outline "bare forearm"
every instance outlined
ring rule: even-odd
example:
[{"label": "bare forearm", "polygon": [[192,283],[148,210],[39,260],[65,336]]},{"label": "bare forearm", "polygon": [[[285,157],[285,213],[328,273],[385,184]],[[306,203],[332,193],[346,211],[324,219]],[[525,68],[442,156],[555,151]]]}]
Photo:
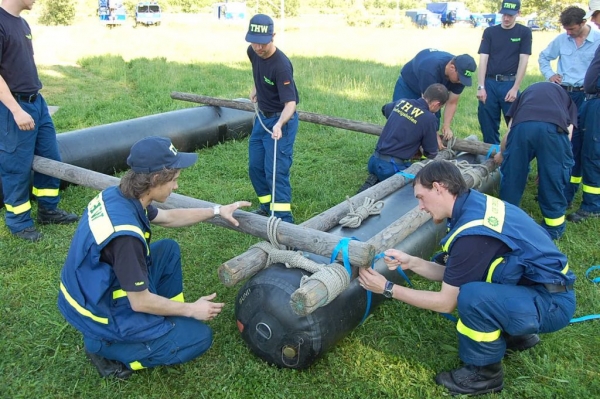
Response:
[{"label": "bare forearm", "polygon": [[401,301],[413,306],[438,312],[445,313],[452,312],[456,306],[456,302],[449,301],[447,297],[440,292],[417,290],[398,285],[394,285],[393,290],[393,298]]}]

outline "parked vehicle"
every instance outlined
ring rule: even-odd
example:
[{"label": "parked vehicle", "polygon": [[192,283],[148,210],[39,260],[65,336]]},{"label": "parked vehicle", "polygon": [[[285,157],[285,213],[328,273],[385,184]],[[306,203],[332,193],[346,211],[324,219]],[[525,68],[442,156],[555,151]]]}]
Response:
[{"label": "parked vehicle", "polygon": [[435,28],[441,26],[441,22],[439,14],[433,13],[425,9],[416,9],[414,10],[407,10],[405,13],[406,16],[410,18],[413,23],[419,28]]},{"label": "parked vehicle", "polygon": [[135,26],[140,25],[150,26],[151,25],[159,26],[162,21],[162,16],[161,9],[160,5],[156,2],[139,2],[136,7],[135,22]]},{"label": "parked vehicle", "polygon": [[99,0],[98,5],[98,13],[101,23],[102,23],[110,28],[124,24],[126,20],[126,10],[124,6],[120,1],[114,0]]}]

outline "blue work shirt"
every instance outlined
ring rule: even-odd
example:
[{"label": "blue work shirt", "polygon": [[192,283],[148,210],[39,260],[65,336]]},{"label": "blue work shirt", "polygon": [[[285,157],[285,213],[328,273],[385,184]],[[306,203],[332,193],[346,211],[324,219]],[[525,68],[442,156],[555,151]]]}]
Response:
[{"label": "blue work shirt", "polygon": [[460,83],[453,83],[449,81],[445,74],[445,68],[448,62],[455,58],[452,54],[434,49],[426,49],[421,51],[411,60],[405,64],[401,71],[401,76],[407,86],[415,93],[423,94],[428,87],[432,84],[437,83],[443,84],[449,91],[459,96],[464,89],[464,85]]},{"label": "blue work shirt", "polygon": [[565,33],[559,34],[540,54],[538,60],[540,70],[546,79],[548,79],[555,74],[550,64],[554,60],[558,58],[557,73],[562,76],[562,85],[582,86],[586,72],[600,43],[600,31],[592,28],[590,32],[582,45],[578,49],[574,39]]},{"label": "blue work shirt", "polygon": [[585,76],[584,84],[584,88],[586,93],[591,94],[599,92],[600,84],[600,45],[595,53],[594,59],[592,61],[589,67]]}]

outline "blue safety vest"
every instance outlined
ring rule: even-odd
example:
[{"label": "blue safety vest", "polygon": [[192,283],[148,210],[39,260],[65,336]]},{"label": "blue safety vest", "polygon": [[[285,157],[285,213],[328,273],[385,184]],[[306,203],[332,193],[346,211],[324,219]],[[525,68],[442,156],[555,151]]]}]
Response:
[{"label": "blue safety vest", "polygon": [[133,311],[124,291],[122,290],[111,265],[100,261],[101,250],[115,237],[127,235],[139,238],[146,248],[146,261],[149,268],[151,264],[149,245],[151,234],[150,225],[146,212],[139,201],[124,197],[118,187],[111,187],[98,194],[89,204],[82,217],[73,239],[62,271],[58,303],[59,309],[67,321],[81,332],[85,337],[113,342],[141,342],[157,338],[168,332],[173,326],[164,317],[150,314]]},{"label": "blue safety vest", "polygon": [[533,283],[546,284],[571,285],[575,280],[575,276],[569,269],[567,257],[559,251],[543,228],[517,207],[506,203],[494,197],[483,194],[471,189],[462,207],[458,212],[458,216],[451,220],[448,234],[440,241],[444,251],[449,252],[453,243],[461,236],[474,235],[484,235],[494,237],[505,243],[512,250],[491,262],[485,281],[493,283],[517,285],[523,278]]}]

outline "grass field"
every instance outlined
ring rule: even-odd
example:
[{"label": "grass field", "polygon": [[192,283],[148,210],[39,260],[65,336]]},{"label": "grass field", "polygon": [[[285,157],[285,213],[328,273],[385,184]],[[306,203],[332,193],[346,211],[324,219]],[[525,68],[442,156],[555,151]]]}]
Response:
[{"label": "grass field", "polygon": [[[183,229],[154,229],[154,239],[172,237],[182,245],[186,297],[189,301],[215,291],[226,306],[222,314],[210,324],[216,334],[213,348],[204,356],[185,365],[141,371],[127,381],[102,380],[83,355],[81,335],[66,323],[55,306],[60,272],[75,226],[43,226],[44,241],[28,244],[11,237],[6,227],[0,226],[0,294],[0,398],[371,398],[398,397],[417,398],[444,397],[448,394],[432,382],[435,373],[458,366],[455,326],[437,315],[396,302],[385,302],[362,324],[306,371],[273,368],[253,355],[240,338],[235,321],[233,304],[239,287],[227,288],[218,282],[217,266],[245,250],[258,239],[206,224]],[[36,57],[48,104],[61,107],[54,117],[59,133],[192,106],[169,98],[172,90],[226,98],[247,97],[252,81],[244,37],[246,24],[219,24],[207,15],[167,15],[161,27],[105,29],[92,19],[70,27],[43,27],[32,24]],[[291,57],[301,98],[300,110],[383,124],[380,107],[390,99],[401,64],[425,47],[436,47],[456,54],[467,52],[475,57],[482,31],[473,29],[421,30],[346,28],[337,17],[312,16],[286,20],[286,33],[276,37],[276,44]],[[595,398],[600,390],[598,321],[572,325],[554,334],[544,335],[538,347],[505,360],[505,390],[494,398]],[[293,210],[298,224],[353,195],[366,176],[366,165],[377,137],[301,122],[292,170]],[[229,142],[199,151],[200,161],[181,175],[179,193],[219,204],[244,199],[257,202],[247,175],[247,140]],[[600,260],[598,219],[569,227],[558,245],[568,256],[577,276],[578,316],[600,312],[600,292],[583,276],[586,269]],[[452,128],[458,137],[480,134],[477,120],[475,91],[472,87],[465,90]],[[62,194],[61,207],[79,213],[96,193],[93,189],[70,186]],[[534,32],[534,53],[529,64],[526,85],[542,79],[537,68],[537,55],[557,33]],[[521,206],[535,218],[540,218],[532,180]],[[439,285],[418,278],[413,281],[419,289],[438,289]]]}]

